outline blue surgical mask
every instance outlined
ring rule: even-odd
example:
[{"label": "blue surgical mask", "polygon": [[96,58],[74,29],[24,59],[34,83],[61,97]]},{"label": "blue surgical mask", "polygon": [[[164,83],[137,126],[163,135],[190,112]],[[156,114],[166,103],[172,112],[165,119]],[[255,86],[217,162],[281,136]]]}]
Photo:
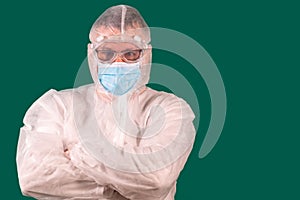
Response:
[{"label": "blue surgical mask", "polygon": [[140,75],[139,62],[135,63],[113,62],[115,63],[108,64],[100,63],[99,61],[98,66],[98,78],[101,84],[104,88],[107,91],[115,95],[120,96],[126,93],[132,89],[139,79]]}]

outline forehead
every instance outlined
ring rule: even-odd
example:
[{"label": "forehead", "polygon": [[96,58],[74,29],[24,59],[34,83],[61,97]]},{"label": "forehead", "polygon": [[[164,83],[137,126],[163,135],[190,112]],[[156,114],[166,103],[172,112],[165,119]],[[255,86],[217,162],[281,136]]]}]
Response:
[{"label": "forehead", "polygon": [[97,49],[106,49],[110,50],[119,51],[128,50],[139,49],[139,47],[131,43],[125,42],[106,42],[98,46]]}]

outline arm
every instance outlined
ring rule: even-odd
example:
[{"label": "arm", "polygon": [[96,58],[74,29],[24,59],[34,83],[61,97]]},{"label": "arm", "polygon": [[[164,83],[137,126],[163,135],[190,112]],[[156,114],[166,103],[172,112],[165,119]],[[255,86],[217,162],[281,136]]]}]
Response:
[{"label": "arm", "polygon": [[20,131],[17,153],[17,166],[20,186],[21,190],[24,195],[31,196],[40,199],[46,198],[56,200],[70,198],[89,199],[103,193],[103,187],[98,185],[91,179],[82,173],[82,171],[76,168],[65,155],[64,150],[63,137],[65,108],[62,100],[57,91],[50,90],[35,102],[27,112],[24,118],[24,125]]},{"label": "arm", "polygon": [[[193,145],[195,134],[195,130],[192,122],[194,118],[194,114],[187,103],[173,95],[169,95],[156,98],[149,98],[149,100],[142,101],[146,106],[140,105],[135,102],[132,103],[136,108],[147,107],[145,112],[147,116],[143,119],[144,113],[137,113],[136,120],[141,119],[139,123],[142,127],[141,121],[147,121],[145,132],[152,130],[159,131],[152,134],[154,137],[142,138],[137,147],[137,140],[132,140],[124,134],[126,144],[123,148],[125,152],[132,152],[131,160],[121,159],[115,160],[115,165],[112,169],[104,162],[102,163],[94,158],[90,153],[79,144],[75,145],[70,151],[70,156],[73,163],[96,181],[105,179],[109,183],[110,187],[117,191],[126,198],[133,200],[137,199],[150,200],[162,200],[174,198],[176,183],[178,177],[185,164]],[[139,172],[132,173],[123,171],[118,169],[118,162],[128,163],[133,163]],[[151,154],[159,150],[163,150],[171,147],[170,144],[176,144],[168,151],[164,151],[158,156],[150,159],[147,154]],[[160,164],[159,168],[146,172],[143,170],[151,166],[157,166]],[[123,133],[113,128],[110,131],[115,132],[115,138]],[[110,155],[108,159],[112,160],[121,155]],[[143,161],[138,158],[139,153],[144,153]],[[106,148],[99,147],[98,151],[108,152]],[[151,125],[163,124],[157,129]],[[158,109],[156,105],[160,105]]]},{"label": "arm", "polygon": [[[149,173],[142,173],[138,175],[132,174],[128,174],[124,175],[124,180],[132,180],[129,188],[127,185],[119,181],[119,189],[121,194],[130,199],[144,199],[169,200],[174,199],[176,188],[176,182],[185,164],[192,149],[195,137],[195,131],[193,123],[194,118],[194,114],[189,105],[183,100],[171,94],[163,95],[157,97],[152,103],[148,102],[150,110],[148,117],[147,116],[146,132],[150,138],[145,137],[144,141],[141,141],[141,145],[145,146],[143,151],[153,154],[155,152],[159,151],[162,153],[157,156],[148,159],[148,161],[143,165],[150,166],[158,166],[157,168],[153,168],[153,171]],[[162,95],[166,93],[158,93]],[[149,157],[145,155],[147,159]],[[141,169],[143,166],[139,166]]]}]

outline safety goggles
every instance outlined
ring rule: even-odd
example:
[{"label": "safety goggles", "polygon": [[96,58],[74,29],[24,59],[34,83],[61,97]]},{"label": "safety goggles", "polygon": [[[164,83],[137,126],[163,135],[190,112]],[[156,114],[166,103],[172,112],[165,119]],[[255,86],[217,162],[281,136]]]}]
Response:
[{"label": "safety goggles", "polygon": [[96,49],[97,58],[98,58],[100,62],[105,63],[110,63],[114,62],[117,58],[118,57],[122,59],[122,61],[126,62],[127,63],[133,63],[138,61],[143,55],[144,49],[138,49],[126,50],[118,52],[113,50],[107,49]]}]

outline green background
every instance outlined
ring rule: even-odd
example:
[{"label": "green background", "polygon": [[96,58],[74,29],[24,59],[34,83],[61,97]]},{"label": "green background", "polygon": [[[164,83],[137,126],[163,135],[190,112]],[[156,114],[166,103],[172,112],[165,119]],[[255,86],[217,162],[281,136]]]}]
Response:
[{"label": "green background", "polygon": [[197,93],[201,110],[201,122],[193,151],[178,181],[176,200],[197,199],[213,200],[224,199],[300,199],[300,179],[299,80],[300,65],[299,32],[299,6],[293,1],[189,1],[166,1],[133,1],[94,0],[84,1],[9,1],[0,3],[1,27],[1,137],[1,199],[31,199],[22,196],[18,183],[15,160],[16,149],[19,129],[22,125],[22,119],[27,109],[38,97],[51,88],[59,90],[73,87],[75,76],[86,55],[89,29],[94,21],[106,8],[120,3],[132,5],[140,11],[149,25],[155,27],[163,27],[179,31],[191,37],[202,45],[215,61],[223,78],[227,93],[228,107],[226,122],[220,139],[211,153],[203,159],[198,159],[198,152],[209,123],[210,111],[210,101],[207,89],[200,76],[192,76],[187,62],[174,54],[158,50],[153,51],[153,61],[169,65],[181,71],[191,82]]}]

